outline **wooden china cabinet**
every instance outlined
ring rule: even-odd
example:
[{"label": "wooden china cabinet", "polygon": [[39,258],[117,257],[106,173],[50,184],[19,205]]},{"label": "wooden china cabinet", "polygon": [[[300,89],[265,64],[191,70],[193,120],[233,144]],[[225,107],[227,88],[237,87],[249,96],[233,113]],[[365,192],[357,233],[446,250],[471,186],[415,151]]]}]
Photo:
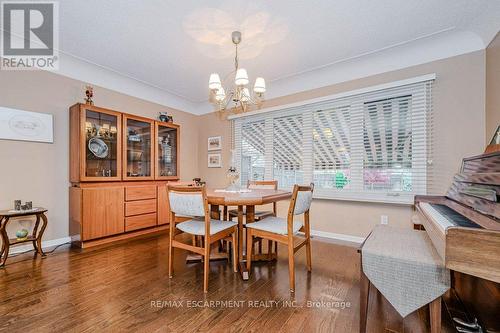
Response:
[{"label": "wooden china cabinet", "polygon": [[179,181],[179,163],[180,127],[175,124],[162,122],[151,119],[85,104],[75,104],[70,109],[70,183],[69,196],[70,234],[75,245],[86,247],[156,232],[167,229],[169,221],[169,210],[167,196],[167,183]]}]

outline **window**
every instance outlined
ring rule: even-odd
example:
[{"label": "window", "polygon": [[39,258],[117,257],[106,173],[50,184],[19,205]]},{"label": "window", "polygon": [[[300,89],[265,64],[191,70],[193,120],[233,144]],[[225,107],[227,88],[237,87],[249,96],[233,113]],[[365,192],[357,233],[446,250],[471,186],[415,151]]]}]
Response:
[{"label": "window", "polygon": [[323,99],[313,103],[250,115],[236,116],[234,120],[235,142],[237,165],[240,169],[242,184],[246,183],[247,179],[277,179],[280,188],[291,188],[293,184],[316,183],[315,197],[352,200],[407,203],[411,203],[415,194],[426,194],[429,169],[427,161],[431,161],[432,141],[432,78],[416,78],[414,82],[388,85]]}]

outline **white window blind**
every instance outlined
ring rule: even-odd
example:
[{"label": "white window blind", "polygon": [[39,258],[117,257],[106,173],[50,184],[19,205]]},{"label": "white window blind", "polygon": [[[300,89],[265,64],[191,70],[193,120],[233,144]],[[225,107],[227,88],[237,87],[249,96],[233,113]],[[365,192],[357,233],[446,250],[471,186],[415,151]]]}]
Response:
[{"label": "white window blind", "polygon": [[269,112],[241,117],[234,120],[235,143],[237,163],[241,173],[242,185],[249,179],[277,179],[281,188],[290,188],[295,184],[315,182],[315,197],[338,199],[385,202],[411,203],[415,194],[426,194],[431,175],[430,162],[432,158],[432,80],[427,80],[318,102]]}]

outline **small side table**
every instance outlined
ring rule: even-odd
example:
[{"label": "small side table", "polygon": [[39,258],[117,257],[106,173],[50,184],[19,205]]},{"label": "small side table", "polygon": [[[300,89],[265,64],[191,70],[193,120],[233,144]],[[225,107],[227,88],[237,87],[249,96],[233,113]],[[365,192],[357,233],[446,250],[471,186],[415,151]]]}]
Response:
[{"label": "small side table", "polygon": [[[0,252],[0,267],[4,266],[9,254],[9,249],[11,245],[27,242],[32,242],[35,251],[42,256],[46,256],[42,249],[41,243],[42,237],[48,222],[45,214],[48,210],[44,208],[36,208],[36,209],[25,211],[12,211],[6,210],[0,211],[0,235],[2,238],[2,246]],[[36,216],[36,221],[31,235],[28,235],[26,239],[19,240],[16,238],[9,239],[6,228],[10,218],[17,217],[32,216]],[[43,222],[40,230],[38,230],[40,223],[41,219]]]}]

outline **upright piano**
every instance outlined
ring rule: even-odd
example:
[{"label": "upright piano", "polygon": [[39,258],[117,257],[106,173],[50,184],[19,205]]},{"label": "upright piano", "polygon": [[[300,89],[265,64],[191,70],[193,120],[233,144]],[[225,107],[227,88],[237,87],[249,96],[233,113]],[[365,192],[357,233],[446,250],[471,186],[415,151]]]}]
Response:
[{"label": "upright piano", "polygon": [[[500,151],[463,159],[462,165],[459,173],[455,175],[451,186],[445,196],[415,196],[415,212],[413,219],[415,227],[426,230],[433,244],[452,274],[452,291],[456,297],[463,305],[469,317],[476,317],[484,329],[491,331],[500,331],[500,169]],[[470,320],[475,318],[462,318]]]}]

